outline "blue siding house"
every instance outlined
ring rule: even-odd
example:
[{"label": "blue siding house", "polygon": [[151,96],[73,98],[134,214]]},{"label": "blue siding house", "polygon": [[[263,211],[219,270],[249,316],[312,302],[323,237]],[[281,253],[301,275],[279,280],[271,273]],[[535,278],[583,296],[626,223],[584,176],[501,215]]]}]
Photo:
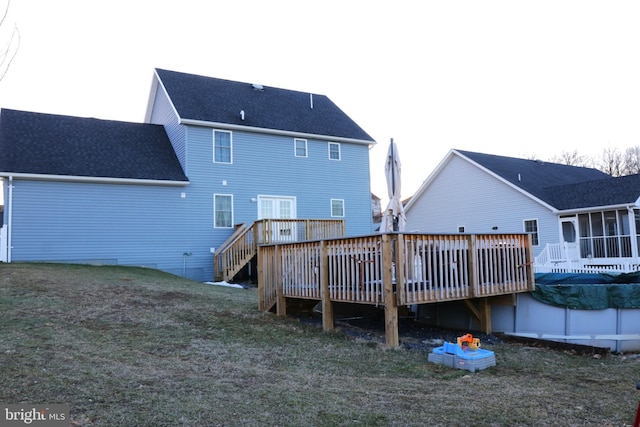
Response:
[{"label": "blue siding house", "polygon": [[230,237],[237,223],[251,223],[261,218],[282,218],[345,219],[347,235],[369,234],[372,228],[369,165],[369,148],[376,142],[326,96],[157,69],[154,74],[145,123],[131,123],[2,109],[0,113],[0,177],[3,188],[0,243],[0,261],[44,261],[148,266],[200,281],[213,280],[213,250]]}]

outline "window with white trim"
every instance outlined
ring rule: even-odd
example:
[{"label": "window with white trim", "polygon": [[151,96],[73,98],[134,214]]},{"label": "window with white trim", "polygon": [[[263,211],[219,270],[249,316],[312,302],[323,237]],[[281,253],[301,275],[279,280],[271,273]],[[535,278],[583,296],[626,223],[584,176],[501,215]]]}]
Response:
[{"label": "window with white trim", "polygon": [[340,143],[330,142],[328,144],[328,158],[331,160],[341,160],[341,152]]},{"label": "window with white trim", "polygon": [[233,196],[226,194],[214,194],[214,228],[233,228]]},{"label": "window with white trim", "polygon": [[307,140],[305,139],[301,139],[295,138],[294,141],[294,153],[295,157],[307,157]]},{"label": "window with white trim", "polygon": [[232,133],[229,131],[213,130],[213,159],[214,163],[232,163]]},{"label": "window with white trim", "polygon": [[331,199],[331,216],[334,217],[344,217],[345,215],[344,199]]},{"label": "window with white trim", "polygon": [[532,245],[534,246],[538,246],[539,244],[538,230],[537,219],[532,219],[528,220],[524,220],[524,232],[528,234],[531,234],[532,238]]}]

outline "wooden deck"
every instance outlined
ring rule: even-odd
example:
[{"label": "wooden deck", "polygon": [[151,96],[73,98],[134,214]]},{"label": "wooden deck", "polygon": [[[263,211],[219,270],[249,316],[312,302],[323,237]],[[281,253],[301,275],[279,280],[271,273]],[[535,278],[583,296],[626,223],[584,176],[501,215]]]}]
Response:
[{"label": "wooden deck", "polygon": [[530,236],[525,234],[449,235],[432,235],[408,233],[389,233],[357,237],[262,245],[258,247],[258,267],[259,309],[270,310],[275,306],[278,315],[286,315],[287,299],[305,299],[322,301],[323,327],[328,330],[333,329],[333,317],[332,302],[343,302],[384,306],[386,322],[386,341],[388,346],[398,346],[398,306],[460,300],[464,300],[480,322],[484,331],[489,332],[491,328],[488,298],[530,291],[534,289],[533,259]]}]

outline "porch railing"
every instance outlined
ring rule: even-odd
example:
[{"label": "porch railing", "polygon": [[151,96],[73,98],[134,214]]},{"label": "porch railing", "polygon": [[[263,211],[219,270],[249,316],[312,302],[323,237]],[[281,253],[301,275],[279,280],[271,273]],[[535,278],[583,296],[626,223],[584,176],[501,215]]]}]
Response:
[{"label": "porch railing", "polygon": [[530,238],[528,234],[449,235],[398,234],[393,233],[367,236],[260,246],[258,250],[259,264],[258,276],[260,309],[266,310],[276,305],[286,304],[286,298],[323,300],[323,306],[329,302],[345,302],[382,305],[393,308],[398,305],[417,304],[479,298],[530,291],[534,288],[532,255]]},{"label": "porch railing", "polygon": [[300,241],[324,238],[342,237],[345,233],[345,225],[344,220],[325,219],[263,219],[255,222],[249,227],[239,226],[226,242],[214,252],[214,279],[219,280],[230,281],[257,254],[257,245]]}]

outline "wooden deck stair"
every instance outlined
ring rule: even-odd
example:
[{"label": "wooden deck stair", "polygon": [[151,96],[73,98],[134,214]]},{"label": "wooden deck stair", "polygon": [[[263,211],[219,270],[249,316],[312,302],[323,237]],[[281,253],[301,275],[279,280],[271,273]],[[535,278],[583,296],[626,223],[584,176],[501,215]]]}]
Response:
[{"label": "wooden deck stair", "polygon": [[306,241],[315,239],[343,237],[345,233],[345,225],[344,220],[325,219],[261,219],[248,226],[244,223],[237,224],[232,234],[214,253],[214,281],[231,281],[257,254],[258,245],[288,242]]},{"label": "wooden deck stair", "polygon": [[257,250],[254,233],[254,224],[248,227],[244,223],[236,225],[233,233],[214,254],[214,279],[217,281],[229,281],[247,265],[255,255]]}]

